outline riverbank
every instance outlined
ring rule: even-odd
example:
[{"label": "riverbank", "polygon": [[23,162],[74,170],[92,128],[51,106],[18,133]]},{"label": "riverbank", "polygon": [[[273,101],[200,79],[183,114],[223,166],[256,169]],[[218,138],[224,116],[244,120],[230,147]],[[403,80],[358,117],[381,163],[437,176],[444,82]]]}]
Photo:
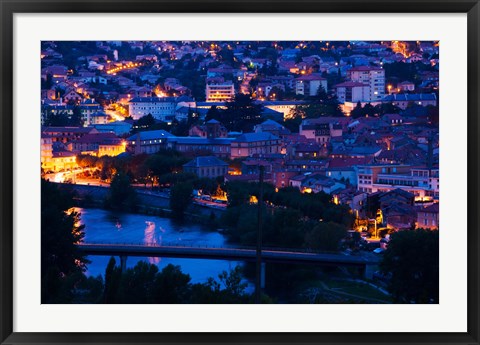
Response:
[{"label": "riverbank", "polygon": [[[73,184],[60,183],[56,183],[61,190],[72,192],[77,196],[74,199],[77,206],[82,207],[106,209],[104,200],[108,197],[109,187],[101,186]],[[149,192],[136,189],[137,203],[135,209],[129,210],[129,212],[149,215],[170,218],[172,217],[172,212],[170,208],[170,200],[168,196]],[[216,221],[220,218],[225,209],[210,207],[192,203],[187,209],[184,218],[203,225],[212,226],[216,226]]]}]

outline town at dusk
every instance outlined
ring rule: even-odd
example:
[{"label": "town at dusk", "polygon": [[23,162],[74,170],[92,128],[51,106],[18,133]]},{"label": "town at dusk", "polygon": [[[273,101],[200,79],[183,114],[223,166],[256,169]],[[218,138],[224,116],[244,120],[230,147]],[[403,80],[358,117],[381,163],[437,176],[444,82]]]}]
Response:
[{"label": "town at dusk", "polygon": [[386,41],[42,41],[41,46],[41,246],[42,304],[439,304],[439,41]]}]

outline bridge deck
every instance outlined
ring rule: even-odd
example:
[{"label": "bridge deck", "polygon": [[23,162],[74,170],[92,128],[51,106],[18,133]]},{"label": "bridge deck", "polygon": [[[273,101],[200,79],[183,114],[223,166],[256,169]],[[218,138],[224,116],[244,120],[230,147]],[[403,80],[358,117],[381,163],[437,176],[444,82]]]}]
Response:
[{"label": "bridge deck", "polygon": [[[208,248],[192,247],[172,246],[109,244],[97,244],[83,243],[76,246],[87,255],[137,256],[154,257],[162,256],[169,257],[195,258],[225,260],[239,260],[254,261],[256,258],[256,249],[227,248]],[[282,250],[262,250],[262,260],[266,262],[310,263],[359,266],[372,265],[378,264],[380,258],[372,257],[368,257],[354,256],[342,254],[316,253]]]}]

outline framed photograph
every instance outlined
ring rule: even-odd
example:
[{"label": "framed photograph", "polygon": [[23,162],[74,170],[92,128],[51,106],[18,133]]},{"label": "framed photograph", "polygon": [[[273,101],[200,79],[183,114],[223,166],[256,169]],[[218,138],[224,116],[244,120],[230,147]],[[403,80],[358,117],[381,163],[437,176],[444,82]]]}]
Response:
[{"label": "framed photograph", "polygon": [[346,1],[254,2],[86,1],[1,1],[0,86],[1,119],[0,338],[2,344],[139,344],[210,343],[479,344],[478,188],[479,1],[350,2]]}]

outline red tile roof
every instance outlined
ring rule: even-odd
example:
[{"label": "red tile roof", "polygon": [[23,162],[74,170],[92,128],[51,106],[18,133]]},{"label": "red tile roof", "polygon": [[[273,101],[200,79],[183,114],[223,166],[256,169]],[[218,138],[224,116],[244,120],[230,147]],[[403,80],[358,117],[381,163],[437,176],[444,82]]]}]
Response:
[{"label": "red tile roof", "polygon": [[355,165],[362,165],[370,163],[372,159],[368,157],[365,157],[361,158],[331,158],[329,161],[328,167],[331,168],[340,168],[351,167]]},{"label": "red tile roof", "polygon": [[382,70],[382,68],[374,66],[356,66],[358,67],[353,67],[348,71],[365,71],[378,70]]}]

